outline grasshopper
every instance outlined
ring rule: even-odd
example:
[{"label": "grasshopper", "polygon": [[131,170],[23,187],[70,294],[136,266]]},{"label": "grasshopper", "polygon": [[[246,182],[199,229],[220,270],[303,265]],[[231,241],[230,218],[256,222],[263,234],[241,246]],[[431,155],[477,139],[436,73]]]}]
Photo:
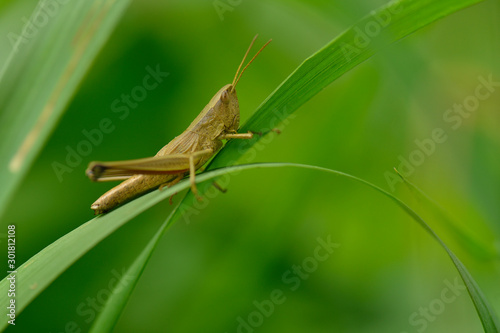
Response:
[{"label": "grasshopper", "polygon": [[233,139],[252,139],[254,132],[238,133],[240,119],[239,104],[235,88],[245,70],[259,54],[271,41],[271,39],[262,47],[242,70],[241,69],[258,35],[256,35],[247,50],[237,70],[232,83],[224,86],[218,91],[185,131],[167,144],[153,157],[132,160],[111,162],[90,162],[85,174],[93,181],[106,181],[125,180],[104,194],[92,204],[91,208],[96,215],[107,212],[145,193],[157,188],[170,187],[189,175],[191,190],[200,201],[195,181],[195,172],[201,167],[223,146],[222,140]]}]

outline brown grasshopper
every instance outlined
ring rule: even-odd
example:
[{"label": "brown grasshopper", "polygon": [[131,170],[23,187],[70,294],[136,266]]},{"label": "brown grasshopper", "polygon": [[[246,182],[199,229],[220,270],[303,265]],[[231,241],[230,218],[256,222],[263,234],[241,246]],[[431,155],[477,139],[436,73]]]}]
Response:
[{"label": "brown grasshopper", "polygon": [[93,181],[103,181],[126,180],[104,194],[91,205],[96,215],[109,211],[143,194],[159,187],[172,186],[189,174],[191,189],[196,197],[200,200],[195,182],[195,172],[201,167],[222,147],[224,139],[250,139],[254,136],[252,132],[244,133],[238,133],[240,119],[239,104],[235,88],[243,73],[258,55],[271,41],[270,39],[255,55],[244,68],[240,71],[257,37],[257,34],[252,41],[239,66],[232,83],[226,85],[219,90],[185,131],[167,144],[153,157],[133,160],[110,162],[91,162],[86,171],[87,176]]}]

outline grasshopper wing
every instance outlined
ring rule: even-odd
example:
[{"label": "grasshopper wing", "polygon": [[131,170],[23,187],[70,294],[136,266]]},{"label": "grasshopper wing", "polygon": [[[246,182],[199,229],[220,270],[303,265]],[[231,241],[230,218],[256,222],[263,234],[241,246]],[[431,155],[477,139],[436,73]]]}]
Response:
[{"label": "grasshopper wing", "polygon": [[173,154],[140,159],[112,162],[91,162],[86,171],[87,176],[93,181],[104,181],[123,180],[137,174],[176,174],[190,171],[190,158],[193,158],[193,163],[198,164],[202,158],[213,153],[212,149],[189,154]]}]

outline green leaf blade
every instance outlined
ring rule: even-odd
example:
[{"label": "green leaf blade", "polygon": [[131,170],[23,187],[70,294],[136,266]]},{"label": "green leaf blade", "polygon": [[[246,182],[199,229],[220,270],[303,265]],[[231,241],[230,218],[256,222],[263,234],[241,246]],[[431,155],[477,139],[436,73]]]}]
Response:
[{"label": "green leaf blade", "polygon": [[92,1],[73,1],[58,5],[49,15],[46,2],[39,2],[31,18],[47,18],[47,23],[25,35],[20,32],[17,45],[0,71],[0,184],[0,215],[6,210],[9,200],[24,177],[37,155],[43,147],[97,54],[107,40],[130,1],[94,0]]},{"label": "green leaf blade", "polygon": [[[404,0],[400,1],[393,1],[371,13],[308,58],[293,71],[283,82],[258,108],[248,121],[242,126],[241,131],[261,131],[266,132],[270,130],[275,122],[277,113],[285,115],[282,121],[334,81],[375,54],[381,49],[436,21],[441,18],[464,8],[483,1],[484,0],[446,0],[442,1],[424,0]],[[228,162],[238,160],[241,155],[255,144],[259,140],[254,140],[243,147],[233,140],[216,157],[211,164],[212,168],[227,166]],[[356,41],[359,36],[359,30],[366,30],[368,24],[378,22],[376,17],[380,17],[384,13],[390,14],[390,22],[384,27],[380,26],[380,32],[373,36],[368,36],[369,40],[366,46]]]},{"label": "green leaf blade", "polygon": [[[168,198],[174,193],[189,188],[189,181],[183,181],[164,191],[156,191],[137,199],[122,207],[110,213],[90,221],[68,234],[64,236],[40,252],[19,268],[18,273],[22,278],[18,284],[19,294],[18,312],[22,311],[35,297],[79,258],[111,233],[142,212],[159,202]],[[464,265],[432,229],[416,212],[403,202],[388,192],[369,182],[348,174],[322,167],[290,163],[260,163],[256,164],[233,166],[206,172],[198,176],[200,183],[220,176],[252,169],[289,167],[307,169],[338,175],[358,182],[375,190],[394,202],[435,239],[445,250],[457,269],[465,284],[482,323],[486,333],[498,333],[500,325],[497,316],[479,287]],[[164,231],[175,222],[180,215],[176,208],[141,253],[128,270],[133,278],[133,282],[127,287],[124,293],[116,296],[109,304],[110,308],[104,310],[105,315],[98,321],[105,327],[112,327],[118,318],[160,238]],[[0,295],[0,306],[6,306],[9,300],[7,295]],[[7,288],[8,282],[5,277],[0,283],[0,288]],[[0,323],[0,329],[4,328],[7,323]],[[94,328],[99,329],[99,323]]]},{"label": "green leaf blade", "polygon": [[92,325],[89,333],[107,332],[111,332],[113,328],[116,324],[132,293],[153,253],[157,246],[162,236],[172,224],[172,218],[180,205],[177,205],[170,214],[168,218],[163,222],[159,229],[151,239],[146,246],[118,282],[111,295],[102,308],[102,309]]}]

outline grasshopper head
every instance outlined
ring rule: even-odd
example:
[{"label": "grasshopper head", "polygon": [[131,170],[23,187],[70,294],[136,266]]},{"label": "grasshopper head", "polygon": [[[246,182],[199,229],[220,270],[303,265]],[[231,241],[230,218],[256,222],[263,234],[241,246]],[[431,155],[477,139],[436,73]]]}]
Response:
[{"label": "grasshopper head", "polygon": [[258,36],[257,34],[253,39],[242,60],[237,70],[232,83],[225,86],[220,90],[216,96],[220,100],[224,117],[223,121],[225,126],[225,131],[235,133],[239,128],[240,116],[238,99],[235,88],[245,70],[259,54],[271,41],[270,39],[254,56],[243,69],[241,69],[249,52]]},{"label": "grasshopper head", "polygon": [[243,69],[241,69],[252,46],[258,36],[255,36],[250,45],[237,70],[232,83],[224,86],[214,95],[212,99],[202,112],[192,123],[188,129],[190,130],[203,131],[214,131],[214,126],[211,120],[216,119],[223,124],[223,128],[215,127],[217,130],[213,134],[215,138],[222,134],[220,131],[227,133],[236,133],[239,128],[240,118],[239,105],[237,95],[235,88],[243,73],[246,69],[263,49],[270,43],[271,39],[259,50]]}]

